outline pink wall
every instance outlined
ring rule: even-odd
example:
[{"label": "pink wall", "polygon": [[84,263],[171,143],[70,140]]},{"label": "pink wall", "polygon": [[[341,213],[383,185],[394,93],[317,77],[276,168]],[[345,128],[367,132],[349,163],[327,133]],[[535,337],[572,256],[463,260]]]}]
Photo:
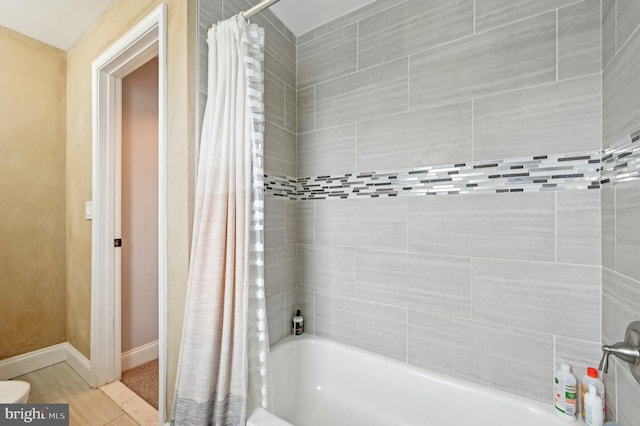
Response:
[{"label": "pink wall", "polygon": [[121,283],[122,311],[121,315],[122,325],[121,345],[124,352],[158,340],[158,190],[158,60],[155,58],[124,78],[122,82],[122,237],[122,279]]}]

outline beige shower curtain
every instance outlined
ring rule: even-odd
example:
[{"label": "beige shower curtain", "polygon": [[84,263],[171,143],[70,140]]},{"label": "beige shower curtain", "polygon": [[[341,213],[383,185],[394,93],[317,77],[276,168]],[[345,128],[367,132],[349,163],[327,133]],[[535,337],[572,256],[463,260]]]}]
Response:
[{"label": "beige shower curtain", "polygon": [[263,179],[263,69],[264,31],[255,25],[249,25],[242,17],[235,17],[211,27],[208,33],[209,52],[208,97],[203,124],[198,169],[193,237],[186,309],[172,419],[174,425],[244,425],[248,411],[253,405],[268,408],[268,342],[264,286],[263,225],[264,220]]}]

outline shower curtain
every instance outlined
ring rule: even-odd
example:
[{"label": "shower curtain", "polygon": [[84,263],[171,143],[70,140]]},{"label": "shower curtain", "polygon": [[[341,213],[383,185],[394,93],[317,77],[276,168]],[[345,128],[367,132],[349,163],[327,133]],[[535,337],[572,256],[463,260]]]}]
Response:
[{"label": "shower curtain", "polygon": [[263,179],[263,135],[264,131],[263,84],[264,31],[254,24],[250,25],[241,17],[235,17],[213,26],[208,32],[209,55],[208,94],[202,130],[196,190],[193,237],[185,314],[172,418],[173,425],[245,425],[247,413],[255,406],[269,408],[268,363],[269,349],[265,303],[263,235],[264,218]]}]

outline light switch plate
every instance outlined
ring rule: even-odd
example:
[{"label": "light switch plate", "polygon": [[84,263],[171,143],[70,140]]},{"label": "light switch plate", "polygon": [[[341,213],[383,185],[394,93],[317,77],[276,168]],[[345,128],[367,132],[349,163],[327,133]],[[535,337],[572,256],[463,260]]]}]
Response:
[{"label": "light switch plate", "polygon": [[86,201],[85,204],[85,219],[88,220],[92,220],[92,201]]}]

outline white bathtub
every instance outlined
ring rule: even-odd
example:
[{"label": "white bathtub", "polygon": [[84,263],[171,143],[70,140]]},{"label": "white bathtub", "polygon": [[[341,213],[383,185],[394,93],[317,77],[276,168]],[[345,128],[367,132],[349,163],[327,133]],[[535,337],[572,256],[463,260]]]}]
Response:
[{"label": "white bathtub", "polygon": [[551,403],[546,405],[462,380],[458,380],[382,357],[369,352],[310,335],[288,338],[273,347],[271,354],[272,383],[275,392],[273,415],[262,410],[253,413],[246,425],[251,426],[376,426],[410,425],[426,426],[547,426],[568,424],[555,414]]}]

